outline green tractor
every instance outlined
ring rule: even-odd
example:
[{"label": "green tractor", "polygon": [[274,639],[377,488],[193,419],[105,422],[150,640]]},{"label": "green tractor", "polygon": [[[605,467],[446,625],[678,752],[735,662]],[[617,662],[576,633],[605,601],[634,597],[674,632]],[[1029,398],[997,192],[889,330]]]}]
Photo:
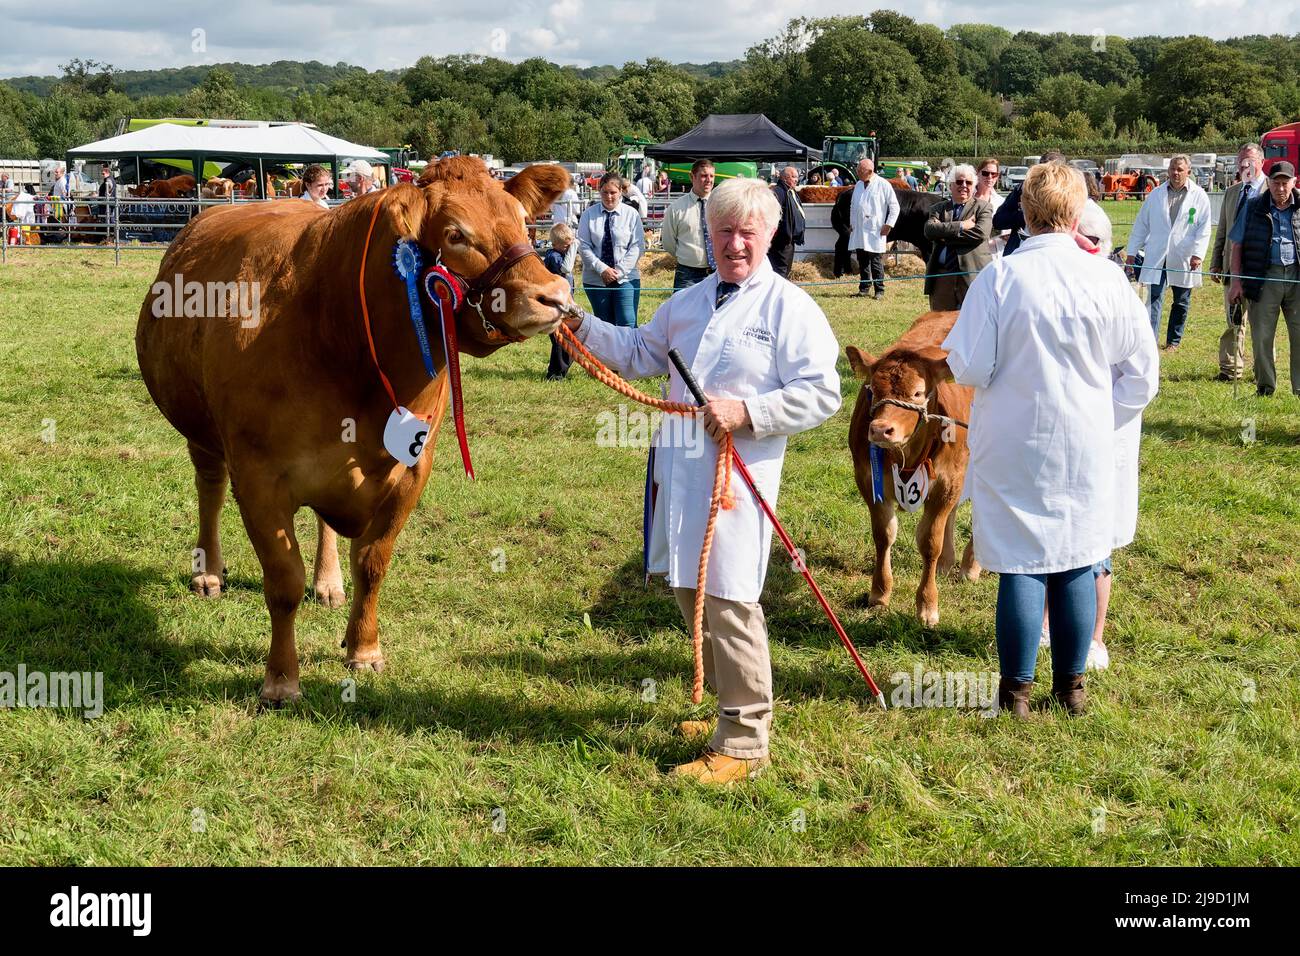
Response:
[{"label": "green tractor", "polygon": [[879,150],[879,142],[874,130],[869,136],[827,135],[823,141],[821,163],[809,170],[810,179],[813,173],[820,173],[824,182],[832,169],[837,170],[842,184],[851,184],[856,182],[856,168],[859,161],[864,158],[870,158],[874,163],[878,162]]},{"label": "green tractor", "polygon": [[[653,140],[624,136],[619,146],[610,153],[606,163],[606,168],[634,181],[638,179],[647,159],[644,151],[646,146],[653,145]],[[758,164],[752,161],[715,162],[715,174],[717,181],[732,178],[756,178],[758,174]],[[688,162],[662,163],[657,168],[665,169],[673,186],[690,188],[690,172],[692,163]]]}]

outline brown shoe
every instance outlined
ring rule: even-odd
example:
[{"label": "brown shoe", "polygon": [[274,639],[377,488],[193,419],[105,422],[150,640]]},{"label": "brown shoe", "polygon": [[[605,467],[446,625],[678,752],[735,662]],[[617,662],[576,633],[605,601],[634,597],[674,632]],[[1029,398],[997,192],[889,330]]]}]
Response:
[{"label": "brown shoe", "polygon": [[676,728],[682,736],[688,739],[702,738],[711,736],[713,725],[711,721],[701,720],[687,720],[679,723]]},{"label": "brown shoe", "polygon": [[998,695],[998,704],[999,710],[1010,711],[1013,717],[1017,719],[1028,719],[1030,715],[1029,701],[1033,686],[1033,682],[1020,682],[1002,676],[1000,680]]},{"label": "brown shoe", "polygon": [[1070,716],[1077,716],[1086,712],[1086,696],[1083,673],[1058,677],[1053,675],[1052,697],[1067,711]]},{"label": "brown shoe", "polygon": [[770,758],[764,757],[747,759],[728,756],[709,750],[698,760],[675,767],[671,772],[671,776],[682,778],[691,778],[702,784],[727,785],[740,781],[757,778],[770,762]]}]

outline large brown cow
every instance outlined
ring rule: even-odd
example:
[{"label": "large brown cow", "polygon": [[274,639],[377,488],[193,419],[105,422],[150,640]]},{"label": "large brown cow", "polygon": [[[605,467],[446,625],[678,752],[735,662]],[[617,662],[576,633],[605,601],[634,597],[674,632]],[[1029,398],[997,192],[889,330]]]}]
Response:
[{"label": "large brown cow", "polygon": [[[190,584],[200,594],[218,596],[223,585],[219,519],[228,479],[263,571],[264,596],[271,616],[271,647],[260,699],[273,704],[299,697],[299,672],[293,620],[304,593],[305,575],[293,515],[305,505],[321,519],[313,585],[318,600],[337,607],[344,598],[334,532],[353,539],[350,556],[354,592],[346,633],[346,664],[353,669],[383,669],[376,616],[377,597],[396,539],[429,477],[432,453],[423,453],[414,467],[403,466],[386,452],[382,434],[394,408],[372,361],[358,290],[362,269],[376,353],[400,403],[414,413],[434,416],[430,445],[447,401],[445,360],[435,331],[436,380],[427,375],[409,314],[405,287],[393,270],[393,251],[398,238],[416,239],[429,263],[440,253],[443,265],[472,280],[521,253],[525,221],[543,214],[568,184],[560,166],[530,166],[504,186],[492,180],[481,161],[467,157],[443,161],[427,170],[419,185],[403,184],[326,211],[306,202],[214,206],[183,228],[166,254],[137,324],[137,351],[143,378],[157,406],[185,438],[196,473],[199,504],[198,567]],[[567,284],[530,253],[497,275],[483,305],[499,304],[490,321],[466,308],[456,317],[461,352],[485,356],[510,340],[553,331],[571,298]],[[180,283],[253,283],[245,298],[258,304],[257,314],[194,316],[165,302],[165,287]],[[376,206],[379,210],[364,263],[363,248]]]},{"label": "large brown cow", "polygon": [[[852,415],[849,438],[858,489],[869,506],[876,557],[869,600],[871,606],[889,606],[893,583],[890,550],[897,532],[894,466],[898,467],[908,502],[920,507],[920,486],[930,479],[915,537],[924,568],[916,596],[917,615],[929,627],[939,621],[937,575],[949,573],[955,564],[954,523],[969,456],[966,429],[951,420],[968,423],[973,389],[953,383],[944,352],[939,346],[953,326],[958,312],[933,312],[922,315],[898,341],[877,359],[851,345],[845,350],[855,375],[864,380]],[[874,503],[870,451],[872,443],[886,452],[882,476],[882,501]],[[978,578],[980,570],[968,541],[961,563],[961,574],[970,581]]]}]

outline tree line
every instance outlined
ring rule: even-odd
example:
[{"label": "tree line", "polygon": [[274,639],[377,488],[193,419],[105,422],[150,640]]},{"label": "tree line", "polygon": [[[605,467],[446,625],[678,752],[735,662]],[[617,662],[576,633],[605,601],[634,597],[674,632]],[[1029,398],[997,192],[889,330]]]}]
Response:
[{"label": "tree line", "polygon": [[602,161],[624,134],[661,141],[683,133],[709,113],[761,112],[807,144],[818,147],[824,134],[879,134],[885,155],[971,155],[978,135],[979,151],[1012,154],[1048,143],[1077,154],[1182,147],[1222,150],[1300,116],[1300,35],[1249,36],[1218,41],[1196,36],[1165,38],[1018,32],[983,24],[961,24],[944,30],[892,11],[879,10],[864,17],[796,18],[779,34],[751,47],[740,61],[677,65],[658,58],[616,66],[562,67],[537,57],[516,63],[482,56],[423,57],[407,70],[371,71],[345,64],[280,62],[259,66],[238,64],[127,72],[93,61],[74,59],[53,78],[28,77],[0,83],[0,157],[60,157],[67,148],[113,134],[119,117],[180,116],[311,121],[327,133],[372,146],[412,145],[424,157],[449,149],[497,155],[507,162],[544,158]]}]

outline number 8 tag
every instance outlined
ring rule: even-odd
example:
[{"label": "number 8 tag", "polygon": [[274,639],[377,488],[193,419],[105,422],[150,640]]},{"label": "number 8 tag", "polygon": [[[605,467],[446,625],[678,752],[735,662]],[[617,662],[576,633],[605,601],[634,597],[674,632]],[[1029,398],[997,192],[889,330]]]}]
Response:
[{"label": "number 8 tag", "polygon": [[901,478],[898,464],[893,464],[894,491],[896,500],[900,506],[909,512],[914,512],[922,507],[927,497],[930,486],[930,480],[927,468],[923,465],[916,468],[910,478],[905,483]]},{"label": "number 8 tag", "polygon": [[396,459],[408,467],[414,467],[419,460],[429,433],[430,427],[429,423],[414,415],[404,407],[400,407],[392,412],[385,427],[383,441],[385,449]]}]

